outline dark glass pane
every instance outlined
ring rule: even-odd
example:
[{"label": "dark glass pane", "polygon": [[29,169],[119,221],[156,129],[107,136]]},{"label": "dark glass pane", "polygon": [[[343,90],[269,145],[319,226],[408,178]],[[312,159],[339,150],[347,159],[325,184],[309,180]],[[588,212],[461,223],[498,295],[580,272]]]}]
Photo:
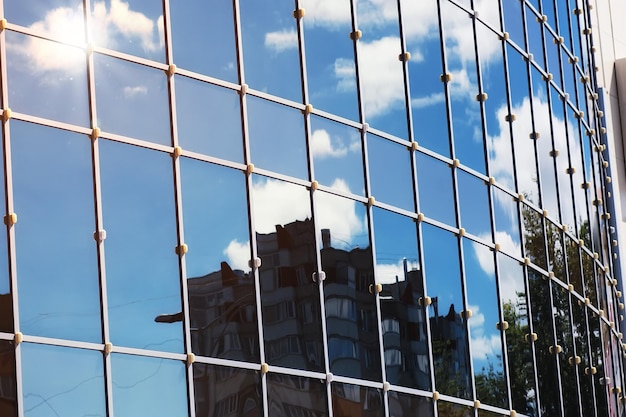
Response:
[{"label": "dark glass pane", "polygon": [[365,416],[370,417],[380,417],[384,416],[383,392],[379,389],[342,383],[333,383],[331,387],[332,399],[333,415],[337,417]]},{"label": "dark glass pane", "polygon": [[442,401],[438,401],[437,404],[438,415],[442,416],[451,417],[469,417],[473,415],[473,408],[466,406],[461,405]]},{"label": "dark glass pane", "polygon": [[325,381],[302,377],[278,374],[267,374],[268,406],[269,415],[279,417],[306,416],[322,417],[328,415],[328,406],[326,385]]},{"label": "dark glass pane", "polygon": [[332,7],[327,7],[327,3],[320,2],[316,0],[302,0],[299,5],[306,10],[306,18],[302,20],[304,27],[304,42],[306,50],[314,51],[314,55],[306,60],[307,78],[309,93],[309,100],[315,107],[352,120],[359,120],[359,111],[357,99],[356,78],[354,59],[354,43],[347,35],[352,31],[350,4],[350,0],[333,0]]},{"label": "dark glass pane", "polygon": [[[63,122],[84,126],[89,125],[89,112],[87,88],[86,57],[84,50],[7,30],[6,35],[6,57],[8,90],[11,110]],[[63,25],[62,21],[56,24]]]},{"label": "dark glass pane", "polygon": [[162,2],[157,0],[105,0],[96,2],[92,6],[91,15],[92,39],[96,45],[119,51],[125,53],[163,62],[165,57],[164,21],[163,17]]},{"label": "dark glass pane", "polygon": [[584,304],[580,302],[572,303],[572,311],[573,333],[576,337],[574,338],[576,353],[578,357],[572,365],[575,365],[580,386],[580,399],[584,416],[590,416],[594,415],[596,401],[593,394],[592,380],[586,371],[591,365],[590,358],[591,346],[590,341],[593,336],[589,332],[589,328],[587,325],[587,316]]},{"label": "dark glass pane", "polygon": [[17,417],[17,403],[16,399],[17,393],[16,388],[15,355],[13,342],[4,340],[0,340],[0,388],[0,415],[8,417]]},{"label": "dark glass pane", "polygon": [[102,140],[100,144],[100,158],[104,227],[107,232],[105,243],[109,321],[112,344],[147,349],[181,352],[183,347],[181,323],[164,323],[155,321],[157,316],[181,312],[180,276],[177,257],[173,249],[177,246],[171,155],[128,145]]},{"label": "dark glass pane", "polygon": [[374,135],[367,135],[369,172],[371,189],[371,193],[379,201],[397,206],[406,210],[415,211],[415,205],[413,191],[413,177],[411,169],[411,163],[410,154],[406,147]]},{"label": "dark glass pane", "polygon": [[488,241],[492,239],[490,212],[490,206],[488,196],[488,189],[484,181],[462,170],[457,170],[457,179],[459,198],[459,203],[461,214],[461,226],[468,232]]},{"label": "dark glass pane", "polygon": [[499,315],[494,259],[494,253],[488,247],[463,238],[462,243],[466,281],[468,306],[474,314],[468,321],[471,336],[470,340],[477,399],[484,403],[508,409],[507,389],[504,370],[501,334],[498,324],[500,322]]},{"label": "dark glass pane", "polygon": [[91,140],[86,136],[18,121],[11,121],[11,145],[13,164],[13,189],[15,209],[20,221],[15,226],[21,331],[27,334],[96,342],[102,341],[100,321],[100,299],[96,245],[92,237],[95,229],[91,153]]},{"label": "dark glass pane", "polygon": [[538,412],[536,402],[535,373],[531,348],[531,337],[529,323],[528,298],[525,285],[524,268],[515,260],[499,253],[497,259],[499,268],[500,294],[502,304],[504,320],[508,323],[508,328],[505,332],[509,370],[509,381],[511,389],[512,408],[518,412],[531,416],[537,416]]},{"label": "dark glass pane", "polygon": [[456,214],[452,184],[452,174],[450,168],[444,163],[429,156],[418,152],[416,156],[419,198],[419,210],[427,216],[452,226],[456,226]]},{"label": "dark glass pane", "polygon": [[389,413],[390,417],[411,417],[415,416],[432,417],[434,416],[433,403],[431,399],[403,393],[391,391],[389,391],[388,395]]},{"label": "dark glass pane", "polygon": [[[600,417],[608,414],[607,388],[604,383],[604,365],[602,337],[608,332],[604,331],[602,335],[600,328],[600,323],[597,315],[593,314],[588,316],[588,321],[590,340],[590,354],[591,358],[588,378],[592,380],[595,388],[595,393],[597,412]],[[595,368],[595,374],[592,372]]]},{"label": "dark glass pane", "polygon": [[189,1],[174,1],[169,4],[170,12],[174,61],[181,68],[233,82],[238,81],[235,41],[234,17],[231,2],[196,0]]},{"label": "dark glass pane", "polygon": [[380,381],[381,377],[380,348],[378,334],[378,320],[376,310],[376,298],[370,291],[370,286],[374,284],[374,274],[371,248],[367,234],[365,207],[360,203],[322,192],[315,192],[317,215],[316,226],[322,242],[321,255],[321,266],[326,275],[324,290],[330,369],[333,374]]},{"label": "dark glass pane", "polygon": [[259,346],[254,279],[249,267],[250,253],[245,177],[240,171],[187,158],[181,158],[182,192],[185,240],[191,250],[186,256],[186,265],[192,348],[195,354],[255,362],[259,360]]},{"label": "dark glass pane", "polygon": [[116,416],[125,417],[131,417],[141,415],[176,417],[188,417],[186,370],[184,362],[160,358],[147,357],[119,354],[111,354],[111,368],[113,408]]},{"label": "dark glass pane", "polygon": [[247,103],[251,159],[255,166],[266,169],[270,169],[279,173],[289,175],[303,179],[308,179],[307,157],[304,124],[304,119],[300,111],[283,105],[250,96],[247,96]]},{"label": "dark glass pane", "polygon": [[263,315],[263,329],[266,360],[268,364],[303,369],[320,371],[324,368],[319,289],[319,285],[314,278],[317,268],[315,229],[311,220],[309,191],[304,187],[281,181],[255,176],[253,180],[253,207],[256,243],[258,255],[261,259],[261,265],[258,272],[259,276]]},{"label": "dark glass pane", "polygon": [[277,0],[269,0],[264,2],[241,2],[240,7],[241,32],[243,48],[244,64],[246,71],[246,82],[252,88],[298,102],[302,102],[298,39],[296,28],[296,21],[293,16],[294,3]]},{"label": "dark glass pane", "polygon": [[98,117],[98,127],[105,131],[165,145],[171,145],[167,80],[166,75],[163,71],[103,55],[94,54],[94,62],[96,98]]},{"label": "dark glass pane", "polygon": [[179,143],[182,148],[220,158],[243,163],[242,130],[240,112],[240,100],[236,91],[181,76],[175,76],[176,88],[177,126]]},{"label": "dark glass pane", "polygon": [[[4,233],[0,237],[0,332],[14,333],[14,329],[11,291],[8,273],[8,258],[7,235],[8,234]],[[1,181],[0,188],[0,204],[5,208],[5,185],[4,181]],[[0,156],[0,172],[4,173],[4,158]],[[3,134],[0,130],[0,138],[4,137]]]},{"label": "dark glass pane", "polygon": [[537,342],[535,343],[536,367],[539,373],[538,377],[539,389],[539,398],[541,406],[540,415],[557,416],[561,415],[560,391],[556,359],[555,344],[551,287],[551,282],[528,267],[528,278],[529,282],[533,329],[537,336]]},{"label": "dark glass pane", "polygon": [[429,307],[435,378],[435,389],[443,394],[464,398],[471,398],[470,370],[468,342],[466,329],[467,321],[461,318],[460,314],[465,308],[461,291],[461,277],[460,273],[458,240],[452,233],[428,224],[423,224],[422,231],[424,258],[424,269],[427,285],[427,292],[432,300],[432,306]]},{"label": "dark glass pane", "polygon": [[72,348],[25,343],[20,346],[21,350],[23,405],[24,415],[29,417],[36,416],[106,416],[103,358],[101,352]]},{"label": "dark glass pane", "polygon": [[250,417],[263,415],[263,407],[261,393],[261,384],[260,375],[255,371],[205,364],[197,362],[193,364],[195,411],[197,417],[221,417],[226,415],[236,417]]},{"label": "dark glass pane", "polygon": [[526,255],[532,262],[547,270],[546,247],[542,215],[525,204],[522,207],[522,223],[524,244]]},{"label": "dark glass pane", "polygon": [[417,234],[415,220],[374,207],[373,212],[376,254],[376,281],[384,286],[380,296],[380,303],[386,374],[387,381],[393,384],[426,390],[430,390],[430,375],[426,321],[427,319],[424,300],[424,285],[417,245]]},{"label": "dark glass pane", "polygon": [[311,126],[310,149],[315,171],[315,178],[320,184],[334,188],[340,191],[353,193],[361,195],[365,195],[364,185],[363,159],[361,141],[361,133],[354,128],[313,115],[310,118]]}]

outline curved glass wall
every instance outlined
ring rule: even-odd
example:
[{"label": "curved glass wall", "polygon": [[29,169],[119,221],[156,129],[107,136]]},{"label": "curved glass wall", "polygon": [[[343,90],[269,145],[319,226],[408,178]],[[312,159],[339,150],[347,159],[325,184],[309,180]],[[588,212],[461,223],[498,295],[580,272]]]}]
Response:
[{"label": "curved glass wall", "polygon": [[269,1],[0,0],[0,82],[2,117],[1,193],[6,229],[0,245],[0,416],[13,417],[65,415],[116,416],[466,416],[622,416],[625,349],[618,329],[623,318],[622,284],[613,263],[618,251],[607,210],[610,191],[602,112],[598,99],[588,3],[572,0],[321,0]]}]

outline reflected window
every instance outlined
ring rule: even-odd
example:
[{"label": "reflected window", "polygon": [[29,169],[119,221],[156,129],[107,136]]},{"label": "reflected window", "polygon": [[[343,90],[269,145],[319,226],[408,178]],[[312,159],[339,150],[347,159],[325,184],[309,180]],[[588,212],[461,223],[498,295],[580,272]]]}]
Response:
[{"label": "reflected window", "polygon": [[332,399],[333,415],[338,416],[344,416],[361,415],[370,417],[380,417],[384,416],[383,394],[379,389],[343,383],[334,383],[331,385]]},{"label": "reflected window", "polygon": [[327,407],[327,393],[325,381],[289,375],[271,373],[267,375],[268,403],[268,407],[269,415],[280,417],[321,417],[328,414]]}]

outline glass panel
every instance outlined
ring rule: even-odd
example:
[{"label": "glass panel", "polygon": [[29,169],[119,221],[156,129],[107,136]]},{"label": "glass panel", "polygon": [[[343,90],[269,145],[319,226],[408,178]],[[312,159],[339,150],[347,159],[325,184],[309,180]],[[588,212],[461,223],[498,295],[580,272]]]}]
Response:
[{"label": "glass panel", "polygon": [[100,319],[100,298],[96,246],[92,236],[95,228],[90,138],[86,136],[18,121],[11,121],[11,146],[13,165],[14,206],[21,220],[15,226],[21,331],[27,334],[94,342],[102,341]]},{"label": "glass panel", "polygon": [[572,179],[575,223],[575,228],[570,231],[585,241],[586,245],[590,246],[589,225],[588,211],[586,205],[586,192],[582,185],[585,181],[585,176],[589,174],[590,167],[586,164],[585,157],[579,127],[579,123],[575,118],[572,111],[568,106],[567,111],[568,118],[569,148],[569,154],[571,165],[576,171],[571,177]]},{"label": "glass panel", "polygon": [[181,158],[181,177],[185,240],[191,250],[185,255],[192,347],[194,354],[255,362],[259,362],[259,345],[254,278],[247,263],[251,260],[250,250],[245,177],[240,171],[186,158]]},{"label": "glass panel", "polygon": [[484,181],[462,170],[456,170],[457,174],[457,183],[461,216],[461,226],[468,232],[488,241],[492,241],[490,210],[490,206],[488,196],[488,189]]},{"label": "glass panel", "polygon": [[598,306],[598,300],[596,286],[596,280],[595,275],[594,262],[592,258],[585,252],[581,252],[582,256],[582,263],[585,291],[585,296],[590,299],[592,306]]},{"label": "glass panel", "polygon": [[83,4],[82,0],[51,0],[46,2],[42,2],[38,0],[4,0],[4,16],[12,23],[33,28],[55,37],[64,33],[69,28],[63,23],[70,23],[71,33],[66,34],[67,38],[60,40],[79,42],[81,38],[84,39]]},{"label": "glass panel", "polygon": [[429,308],[435,377],[435,389],[443,394],[470,399],[472,395],[470,380],[470,374],[469,353],[466,326],[466,321],[460,318],[459,313],[464,310],[459,261],[459,250],[457,238],[451,233],[428,224],[422,224],[422,232],[424,259],[424,267],[427,284],[428,294],[432,299],[432,308]]},{"label": "glass panel", "polygon": [[533,329],[537,336],[537,344],[535,342],[536,368],[540,374],[538,378],[539,388],[539,397],[541,406],[540,415],[561,416],[560,391],[556,358],[556,354],[551,352],[550,346],[555,344],[552,302],[551,283],[533,270],[527,268],[529,282]]},{"label": "glass panel", "polygon": [[319,191],[315,193],[317,234],[321,237],[321,265],[326,274],[324,288],[330,369],[333,374],[380,381],[381,377],[380,352],[375,297],[369,290],[370,285],[374,284],[374,274],[371,248],[367,232],[365,207],[360,203]]},{"label": "glass panel", "polygon": [[385,415],[383,400],[383,394],[380,389],[342,383],[334,383],[331,385],[332,399],[333,415],[338,417],[347,416],[356,416],[381,417]]},{"label": "glass panel", "polygon": [[411,167],[411,155],[406,147],[371,134],[367,135],[369,172],[371,191],[372,195],[379,201],[397,206],[406,210],[411,211],[415,211],[415,204],[413,190],[413,177]]},{"label": "glass panel", "polygon": [[[575,160],[570,164],[573,152],[575,157],[580,154],[575,145],[571,146],[572,127],[570,123],[566,123],[564,113],[564,104],[559,100],[557,100],[557,95],[553,93],[552,109],[552,118],[553,124],[552,128],[553,134],[554,147],[560,153],[555,157],[559,199],[561,212],[561,223],[567,225],[570,230],[576,233],[575,217],[574,212],[574,203],[572,195],[572,181],[575,178],[573,174],[569,174],[570,167],[574,167]],[[580,168],[573,168],[578,171]]]},{"label": "glass panel", "polygon": [[494,253],[487,247],[464,238],[462,244],[464,255],[464,262],[468,308],[474,313],[468,321],[470,327],[472,356],[477,398],[483,403],[508,409],[507,388],[504,372],[501,333],[498,329],[499,317],[497,292],[494,259]]},{"label": "glass panel", "polygon": [[491,187],[493,195],[492,199],[494,210],[495,225],[496,229],[495,234],[495,242],[500,244],[501,250],[514,256],[521,256],[521,248],[519,224],[519,215],[516,201],[511,195],[507,194],[495,187]]},{"label": "glass panel", "polygon": [[[412,56],[408,63],[408,72],[410,80],[411,100],[410,104],[413,115],[414,138],[420,145],[450,158],[450,148],[444,87],[440,79],[442,72],[440,36],[439,32],[437,3],[430,1],[417,2],[410,0],[401,0],[406,47]],[[453,77],[452,83],[457,82]]]},{"label": "glass panel", "polygon": [[269,373],[267,377],[268,401],[268,407],[269,415],[278,417],[307,416],[321,417],[328,415],[328,406],[326,385],[325,381],[308,378],[286,375]]},{"label": "glass panel", "polygon": [[293,16],[294,3],[280,0],[271,0],[263,2],[240,2],[240,14],[244,63],[246,70],[246,82],[252,88],[298,102],[302,102],[298,39],[296,28],[296,21]]},{"label": "glass panel", "polygon": [[546,243],[543,225],[542,215],[523,203],[522,208],[522,220],[525,255],[534,263],[546,270],[548,269],[546,254]]},{"label": "glass panel", "polygon": [[239,96],[236,91],[180,76],[175,76],[176,88],[177,124],[179,143],[184,149],[238,162],[243,162],[242,133]]},{"label": "glass panel", "polygon": [[419,210],[427,216],[452,226],[456,225],[456,214],[452,184],[452,174],[450,168],[444,163],[429,156],[418,152],[416,158],[419,198]]},{"label": "glass panel", "polygon": [[562,352],[557,356],[560,367],[560,375],[562,383],[561,393],[563,400],[563,404],[565,415],[579,415],[580,403],[580,395],[578,391],[578,383],[575,360],[578,353],[574,349],[574,342],[570,320],[571,314],[571,296],[567,289],[557,285],[553,285],[552,290],[552,294],[554,302],[554,312],[555,326],[557,338],[557,344],[562,347]]},{"label": "glass panel", "polygon": [[[546,68],[543,53],[543,47],[542,28],[540,20],[527,4],[526,13],[526,26],[528,39],[529,53],[533,54],[534,61],[538,63],[541,68]],[[539,9],[538,5],[535,9]]]},{"label": "glass panel", "polygon": [[517,0],[502,0],[502,6],[505,26],[504,30],[510,34],[510,38],[523,49],[525,48],[524,40],[525,36],[524,24],[522,14],[522,9],[524,4]]},{"label": "glass panel", "polygon": [[388,392],[389,415],[392,417],[411,417],[415,416],[432,417],[434,416],[433,403],[431,399],[393,391]]},{"label": "glass panel", "polygon": [[311,114],[310,119],[311,126],[310,149],[315,171],[315,178],[319,183],[345,192],[349,192],[361,195],[365,195],[364,184],[363,159],[361,141],[361,133],[356,129]]},{"label": "glass panel", "polygon": [[197,362],[193,364],[195,412],[197,417],[220,417],[226,415],[236,417],[246,417],[261,416],[263,412],[262,399],[260,393],[261,387],[260,374],[254,371],[206,364]]},{"label": "glass panel", "polygon": [[17,394],[16,387],[16,371],[14,345],[11,341],[0,340],[0,414],[7,417],[17,417],[17,403],[16,398]]},{"label": "glass panel", "polygon": [[315,232],[311,217],[309,191],[304,187],[285,182],[253,175],[252,184],[252,196],[256,243],[258,255],[261,259],[261,266],[258,270],[260,285],[263,315],[264,342],[266,359],[268,364],[310,370],[321,371],[324,367],[319,290],[319,286],[314,277],[317,267]]},{"label": "glass panel", "polygon": [[584,416],[590,416],[594,415],[595,403],[593,392],[592,380],[584,371],[591,366],[590,357],[590,338],[593,337],[588,331],[586,310],[582,302],[572,303],[572,314],[574,341],[577,354],[580,359],[580,363],[576,367],[580,388],[580,398],[582,405],[582,411]]},{"label": "glass panel", "polygon": [[248,95],[247,99],[248,121],[248,128],[250,139],[251,158],[256,167],[268,169],[284,174],[304,179],[308,178],[307,158],[304,123],[304,119],[300,111],[283,105],[254,97]]},{"label": "glass panel", "polygon": [[178,323],[163,323],[156,320],[161,314],[174,314],[182,311],[178,259],[173,249],[177,244],[171,155],[128,145],[102,140],[100,144],[101,177],[104,227],[108,233],[105,243],[109,321],[111,342],[115,345],[176,352],[182,352],[182,325]]},{"label": "glass panel", "polygon": [[233,82],[238,82],[237,63],[235,40],[234,18],[231,2],[197,0],[183,1],[174,1],[169,4],[170,10],[170,21],[174,61],[178,67]]},{"label": "glass panel", "polygon": [[595,389],[596,406],[598,415],[608,415],[608,406],[607,402],[608,390],[606,385],[599,383],[604,376],[602,337],[599,320],[595,314],[593,314],[588,316],[588,320],[590,341],[591,366],[596,368],[597,373],[590,377],[593,381]]},{"label": "glass panel", "polygon": [[333,0],[331,8],[327,6],[331,3],[326,3],[315,0],[301,0],[299,5],[306,10],[306,18],[302,20],[304,27],[304,41],[306,50],[316,52],[306,60],[307,80],[309,91],[309,100],[315,107],[352,120],[359,120],[359,109],[357,100],[356,75],[354,60],[354,44],[347,35],[352,31],[350,4],[350,0]]},{"label": "glass panel", "polygon": [[[510,83],[511,97],[511,112],[515,117],[515,121],[512,123],[518,186],[518,192],[522,194],[530,201],[538,205],[539,199],[538,178],[534,142],[528,137],[533,131],[533,125],[531,107],[531,100],[529,96],[528,75],[526,64],[523,59],[515,49],[507,45],[507,51],[509,58],[509,79],[516,81]],[[518,0],[506,0],[513,2]],[[548,135],[549,129],[544,135]]]},{"label": "glass panel", "polygon": [[564,239],[565,243],[564,247],[564,251],[567,257],[568,277],[568,283],[572,284],[576,292],[582,296],[586,293],[583,292],[583,285],[581,275],[581,268],[579,248],[577,242],[573,241],[568,235],[564,235]]},{"label": "glass panel", "polygon": [[356,2],[356,12],[360,30],[364,36],[357,42],[357,48],[359,59],[359,77],[361,92],[361,101],[364,112],[364,118],[370,126],[384,131],[404,139],[408,137],[404,83],[403,62],[397,58],[402,51],[399,35],[398,20],[398,9],[389,3],[383,7],[381,3],[373,8],[383,15],[377,19],[372,16],[372,6],[367,2]]},{"label": "glass panel", "polygon": [[[58,121],[84,126],[89,125],[89,110],[87,90],[86,56],[83,50],[34,37],[6,31],[6,41],[7,79],[11,110]],[[63,25],[62,21],[55,24]]]},{"label": "glass panel", "polygon": [[515,260],[499,253],[497,257],[499,269],[499,286],[502,303],[504,320],[508,323],[509,327],[505,334],[506,339],[509,379],[511,390],[512,408],[521,413],[531,416],[537,416],[538,411],[536,401],[535,374],[533,364],[533,356],[529,339],[530,331],[529,323],[528,298],[525,285],[524,268]]},{"label": "glass panel", "polygon": [[97,45],[125,53],[163,62],[165,58],[164,20],[163,19],[162,2],[157,0],[104,0],[93,3],[92,10],[91,34],[93,42]]},{"label": "glass panel", "polygon": [[373,212],[376,254],[376,281],[384,286],[380,296],[382,330],[387,381],[393,384],[426,390],[430,390],[430,370],[429,366],[426,316],[424,297],[424,282],[419,260],[416,225],[413,219],[374,207]]},{"label": "glass panel", "polygon": [[[4,233],[0,237],[0,332],[14,333],[13,310],[10,282],[9,281],[7,235],[8,234]],[[4,170],[4,158],[0,156],[0,171],[2,180],[0,186],[0,203],[1,207],[5,207],[5,193]],[[3,133],[0,129],[0,139],[3,139]]]},{"label": "glass panel", "polygon": [[[558,86],[562,86],[561,72],[560,63],[560,46],[557,42],[558,38],[554,38],[547,30],[544,32],[546,36],[546,52],[548,59],[548,67],[549,73],[553,75],[554,83]],[[552,17],[552,14],[548,15]]]},{"label": "glass panel", "polygon": [[102,416],[106,415],[103,357],[101,352],[72,348],[26,343],[21,344],[22,383],[24,415],[29,417],[50,416],[70,416],[74,415],[85,416]]},{"label": "glass panel", "polygon": [[437,405],[438,415],[442,416],[451,417],[468,417],[473,415],[473,409],[470,407],[452,403],[441,401],[437,401]]},{"label": "glass panel", "polygon": [[483,173],[485,172],[485,155],[480,106],[476,98],[478,91],[474,37],[472,21],[465,11],[449,2],[442,2],[441,7],[442,20],[446,35],[445,46],[448,62],[448,71],[452,76],[452,82],[448,84],[452,111],[452,123],[454,134],[454,143],[456,154],[456,158],[460,159],[461,163]]},{"label": "glass panel", "polygon": [[167,79],[165,73],[159,70],[98,54],[94,54],[94,67],[96,83],[95,87],[98,116],[98,125],[102,130],[153,142],[171,146]]},{"label": "glass panel", "polygon": [[144,415],[180,417],[188,416],[186,373],[186,368],[184,362],[158,358],[118,354],[113,353],[111,357],[112,395],[115,415],[120,417]]}]

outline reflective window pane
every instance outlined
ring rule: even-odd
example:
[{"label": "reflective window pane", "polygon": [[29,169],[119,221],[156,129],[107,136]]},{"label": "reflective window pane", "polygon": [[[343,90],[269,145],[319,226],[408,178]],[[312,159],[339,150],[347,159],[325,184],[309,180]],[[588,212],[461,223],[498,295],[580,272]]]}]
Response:
[{"label": "reflective window pane", "polygon": [[379,201],[397,206],[406,210],[415,211],[415,206],[413,190],[413,177],[410,162],[410,154],[406,147],[374,135],[369,134],[367,137],[369,172],[371,188],[371,192]]},{"label": "reflective window pane", "polygon": [[303,369],[320,371],[324,368],[319,289],[319,285],[314,275],[317,271],[315,231],[311,218],[309,192],[305,187],[257,176],[253,177],[253,210],[257,252],[262,261],[258,272],[259,276],[263,316],[263,329],[266,359],[268,364]]},{"label": "reflective window pane", "polygon": [[92,3],[92,15],[91,38],[96,45],[125,53],[163,62],[165,58],[164,20],[162,6],[162,2],[157,0],[103,0]]},{"label": "reflective window pane", "polygon": [[294,7],[294,3],[277,0],[269,0],[264,2],[240,2],[240,9],[241,31],[246,82],[250,87],[262,91],[298,102],[302,102],[300,71],[298,37],[296,29],[296,21],[292,14]]},{"label": "reflective window pane", "polygon": [[242,133],[239,96],[236,91],[181,76],[175,76],[176,87],[177,125],[179,143],[182,148],[220,158],[243,163]]},{"label": "reflective window pane", "polygon": [[179,322],[165,323],[154,320],[161,315],[181,312],[180,278],[177,258],[173,248],[177,245],[172,172],[172,161],[170,155],[141,148],[103,140],[99,142],[104,226],[107,233],[105,244],[108,302],[111,341],[115,345],[157,350],[180,352],[182,348],[182,326]]},{"label": "reflective window pane", "polygon": [[[380,348],[378,337],[378,320],[376,312],[376,297],[370,291],[370,286],[374,284],[374,277],[372,253],[367,233],[365,207],[360,203],[322,192],[315,192],[317,215],[317,232],[321,238],[321,266],[326,275],[324,287],[327,332],[328,338],[328,352],[331,372],[335,374],[378,381],[381,377]],[[342,217],[337,216],[342,213]]]},{"label": "reflective window pane", "polygon": [[304,179],[308,178],[307,157],[304,124],[304,119],[300,111],[286,106],[247,95],[248,127],[250,137],[251,159],[255,166]]},{"label": "reflective window pane", "polygon": [[247,207],[245,177],[240,171],[187,158],[181,158],[182,192],[185,240],[191,251],[185,256],[186,266],[192,349],[194,353],[200,355],[250,361],[259,361],[259,347],[254,278],[248,263],[251,258],[249,236],[247,224]]},{"label": "reflective window pane", "polygon": [[0,414],[7,417],[17,417],[17,398],[15,363],[14,343],[6,340],[0,340],[0,387],[3,387],[0,391]]},{"label": "reflective window pane", "polygon": [[486,240],[491,240],[491,230],[490,207],[488,196],[488,190],[484,181],[462,170],[457,170],[457,182],[459,197],[459,203],[461,214],[461,226],[468,232],[478,236]]},{"label": "reflective window pane", "polygon": [[167,80],[166,75],[163,71],[98,54],[94,54],[94,67],[96,82],[96,98],[98,121],[98,127],[104,131],[171,146]]},{"label": "reflective window pane", "polygon": [[376,281],[384,286],[380,296],[380,304],[386,375],[387,380],[393,384],[426,390],[430,390],[430,371],[428,354],[426,314],[424,299],[424,285],[417,246],[417,234],[415,220],[374,207],[373,211],[376,251]]},{"label": "reflective window pane", "polygon": [[96,245],[92,237],[95,229],[91,151],[91,140],[86,136],[18,121],[11,121],[11,147],[13,163],[13,189],[15,209],[21,219],[15,226],[21,332],[28,334],[94,342],[102,341],[100,321],[100,299]]},{"label": "reflective window pane", "polygon": [[147,357],[119,354],[111,354],[111,364],[113,408],[116,416],[129,417],[140,415],[183,417],[188,416],[186,384],[186,368],[183,362],[160,358]]},{"label": "reflective window pane", "polygon": [[342,383],[335,383],[331,384],[333,416],[346,416],[359,415],[371,417],[380,417],[384,416],[383,394],[381,390],[374,388]]},{"label": "reflective window pane", "polygon": [[195,412],[197,417],[219,417],[227,415],[235,417],[244,417],[263,416],[263,401],[261,397],[261,381],[260,374],[254,371],[207,364],[197,362],[193,364]]},{"label": "reflective window pane", "polygon": [[391,391],[388,392],[389,415],[395,417],[411,417],[417,415],[427,417],[434,417],[433,407],[433,403],[431,399],[403,393]]},{"label": "reflective window pane", "polygon": [[471,398],[470,371],[468,342],[466,329],[467,321],[461,318],[460,314],[465,308],[461,291],[461,281],[459,259],[459,248],[457,239],[452,233],[428,224],[422,224],[422,234],[424,257],[424,268],[427,285],[427,292],[432,300],[432,304],[429,308],[435,378],[435,389],[443,394],[464,398]]},{"label": "reflective window pane", "polygon": [[[54,0],[43,2],[36,0],[5,0],[3,5],[5,17],[11,22],[22,26],[33,27],[46,33],[53,37],[63,34],[67,35],[63,41],[77,41],[84,37],[83,4],[82,0]],[[65,28],[62,29],[63,23],[70,23],[71,32],[67,34]]]},{"label": "reflective window pane", "polygon": [[[13,304],[9,279],[8,260],[7,234],[3,234],[0,238],[0,332],[14,333],[13,312]],[[5,204],[5,184],[3,180],[0,186],[0,204]],[[4,172],[4,159],[0,157],[0,172]],[[3,135],[0,130],[0,139]]]},{"label": "reflective window pane", "polygon": [[172,34],[172,42],[174,61],[178,67],[233,82],[238,82],[237,63],[235,40],[234,18],[231,2],[196,0],[189,1],[174,1],[169,3]]},{"label": "reflective window pane", "polygon": [[83,126],[89,126],[89,110],[87,90],[86,56],[83,50],[34,37],[6,31],[7,50],[6,54],[7,76],[9,88],[9,99],[12,110],[40,117]]},{"label": "reflective window pane", "polygon": [[456,211],[454,205],[454,197],[452,183],[452,174],[450,168],[444,163],[424,154],[417,152],[416,159],[418,180],[419,202],[419,210],[427,216],[450,225],[456,225]]},{"label": "reflective window pane", "polygon": [[319,183],[345,192],[349,192],[361,195],[365,195],[364,183],[363,159],[361,141],[361,133],[355,129],[311,114],[310,119],[311,126],[310,149],[315,171],[315,178]]},{"label": "reflective window pane", "polygon": [[106,415],[103,357],[101,352],[55,346],[25,343],[21,345],[22,384],[24,415],[30,417],[85,415],[94,416],[102,416]]},{"label": "reflective window pane", "polygon": [[270,373],[267,377],[268,401],[268,407],[269,415],[279,417],[304,416],[309,416],[322,417],[328,415],[328,405],[327,398],[326,381],[294,376]]}]

